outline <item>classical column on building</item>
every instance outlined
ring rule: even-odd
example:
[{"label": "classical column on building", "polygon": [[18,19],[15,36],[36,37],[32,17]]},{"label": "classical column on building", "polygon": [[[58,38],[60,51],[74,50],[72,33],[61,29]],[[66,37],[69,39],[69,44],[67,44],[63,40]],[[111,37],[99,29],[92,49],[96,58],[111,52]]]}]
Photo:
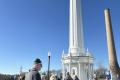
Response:
[{"label": "classical column on building", "polygon": [[86,68],[84,67],[86,67],[84,62],[83,65],[83,80],[86,80],[85,70]]},{"label": "classical column on building", "polygon": [[80,63],[78,63],[79,67],[78,71],[79,69],[79,77],[80,79],[78,80],[81,80],[81,74],[80,69],[81,71]]},{"label": "classical column on building", "polygon": [[65,67],[63,62],[62,65],[62,78],[65,79]]},{"label": "classical column on building", "polygon": [[71,75],[71,61],[69,64],[69,72]]},{"label": "classical column on building", "polygon": [[[71,71],[71,67],[72,59],[71,61],[72,57],[70,52],[69,61],[69,72],[72,72]],[[71,74],[72,73],[70,73],[70,74]]]}]

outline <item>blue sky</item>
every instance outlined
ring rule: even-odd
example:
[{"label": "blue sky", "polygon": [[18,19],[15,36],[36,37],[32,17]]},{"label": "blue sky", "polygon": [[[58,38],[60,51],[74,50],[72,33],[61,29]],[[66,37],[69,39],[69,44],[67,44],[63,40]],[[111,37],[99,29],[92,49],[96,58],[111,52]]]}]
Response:
[{"label": "blue sky", "polygon": [[[4,73],[11,74],[19,73],[20,67],[21,66],[23,66],[23,71],[28,71],[28,69],[32,66],[34,59],[38,57],[42,60],[43,64],[43,66],[42,71],[47,70],[47,63],[48,58],[47,57],[48,51],[51,51],[51,69],[60,69],[61,67],[61,54],[63,50],[63,48],[67,54],[68,50],[69,44],[68,45],[69,33],[68,31],[69,27],[69,0],[0,0],[0,73]],[[120,29],[120,22],[119,24],[120,18],[120,4],[119,6],[120,1],[118,0],[87,0],[82,0],[82,14],[83,18],[84,36],[84,40],[85,48],[88,48],[90,52],[94,55],[95,59],[95,67],[97,67],[99,62],[103,62],[101,63],[106,67],[108,67],[107,48],[104,18],[104,12],[103,12],[105,8],[110,8],[111,10],[112,21],[115,40],[117,55],[120,56],[120,35],[119,37]],[[118,60],[120,64],[120,59],[118,56]]]}]

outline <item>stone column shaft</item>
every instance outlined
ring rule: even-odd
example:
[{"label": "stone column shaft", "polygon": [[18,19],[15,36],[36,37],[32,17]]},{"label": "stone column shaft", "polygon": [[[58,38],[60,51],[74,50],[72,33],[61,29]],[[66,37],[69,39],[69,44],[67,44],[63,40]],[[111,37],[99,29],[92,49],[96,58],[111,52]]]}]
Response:
[{"label": "stone column shaft", "polygon": [[112,72],[113,77],[116,78],[117,74],[119,74],[120,76],[119,66],[117,60],[115,47],[114,40],[114,38],[112,30],[112,26],[110,14],[110,9],[106,9],[104,12],[105,16],[106,29],[107,43],[108,49],[108,53],[109,65],[110,69]]}]

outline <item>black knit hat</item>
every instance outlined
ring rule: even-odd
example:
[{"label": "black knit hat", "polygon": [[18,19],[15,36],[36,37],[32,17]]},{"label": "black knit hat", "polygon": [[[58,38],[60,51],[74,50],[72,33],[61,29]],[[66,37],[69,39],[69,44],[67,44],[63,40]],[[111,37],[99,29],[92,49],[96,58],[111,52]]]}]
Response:
[{"label": "black knit hat", "polygon": [[41,64],[42,63],[40,59],[38,58],[36,58],[34,62],[36,64],[40,63]]}]

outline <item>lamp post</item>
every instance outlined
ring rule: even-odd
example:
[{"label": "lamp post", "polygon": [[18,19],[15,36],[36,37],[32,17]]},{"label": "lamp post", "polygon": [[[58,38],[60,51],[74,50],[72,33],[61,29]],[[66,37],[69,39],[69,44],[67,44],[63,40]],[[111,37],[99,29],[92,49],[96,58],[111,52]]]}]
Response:
[{"label": "lamp post", "polygon": [[52,53],[48,52],[48,80],[51,80],[49,79],[49,75],[50,65],[50,58],[51,54]]}]

